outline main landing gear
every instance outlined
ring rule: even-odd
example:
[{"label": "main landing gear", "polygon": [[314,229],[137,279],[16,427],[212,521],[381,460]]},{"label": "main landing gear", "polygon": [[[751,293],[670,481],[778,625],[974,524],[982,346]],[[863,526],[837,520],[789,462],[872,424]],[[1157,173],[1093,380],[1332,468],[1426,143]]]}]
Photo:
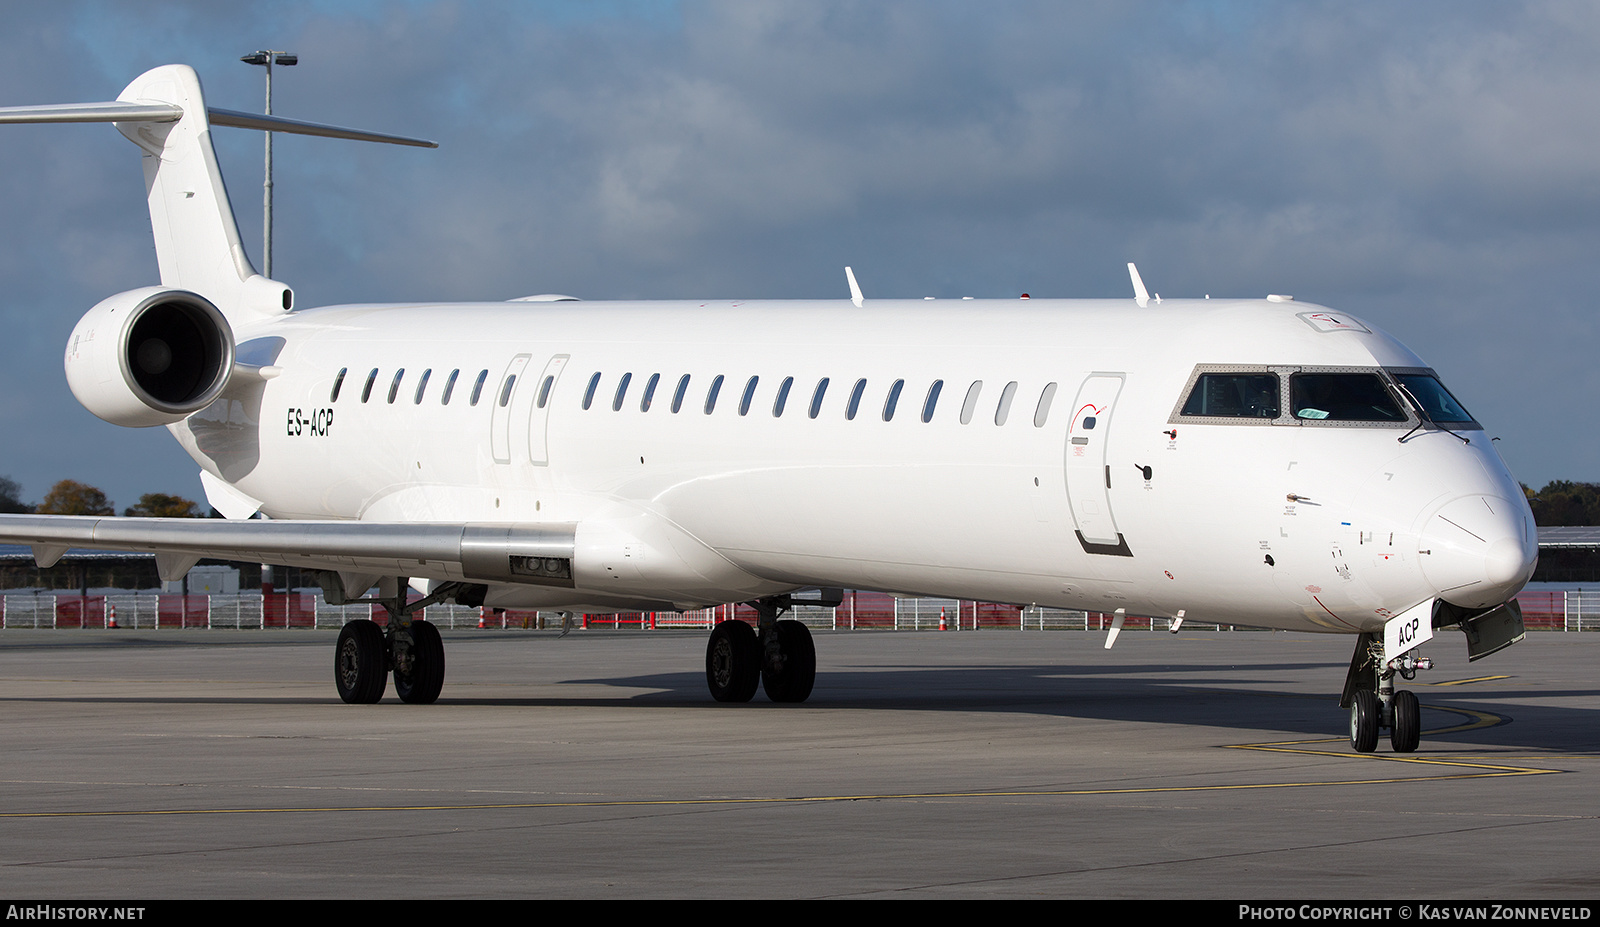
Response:
[{"label": "main landing gear", "polygon": [[1397,754],[1416,751],[1420,741],[1420,704],[1412,691],[1394,689],[1394,677],[1397,672],[1406,680],[1414,678],[1417,669],[1431,669],[1431,661],[1425,657],[1417,658],[1408,653],[1385,664],[1382,641],[1373,632],[1359,635],[1341,704],[1350,710],[1350,744],[1355,751],[1366,754],[1376,750],[1381,729],[1389,729],[1391,749]]},{"label": "main landing gear", "polygon": [[409,704],[432,704],[440,695],[445,673],[445,656],[441,637],[435,625],[413,616],[429,605],[450,598],[460,599],[477,588],[458,583],[447,583],[416,603],[406,602],[407,578],[401,577],[396,580],[396,594],[378,600],[390,614],[387,630],[367,618],[348,622],[340,632],[335,652],[335,684],[342,701],[353,704],[376,704],[384,694],[389,673],[393,672],[396,695]]},{"label": "main landing gear", "polygon": [[708,644],[706,662],[707,683],[713,698],[720,702],[747,702],[754,696],[758,682],[772,702],[803,702],[809,697],[815,680],[816,659],[814,643],[808,628],[798,620],[778,620],[779,612],[790,607],[787,597],[773,597],[749,603],[758,612],[758,626],[754,629],[742,620],[724,621],[713,628]]}]

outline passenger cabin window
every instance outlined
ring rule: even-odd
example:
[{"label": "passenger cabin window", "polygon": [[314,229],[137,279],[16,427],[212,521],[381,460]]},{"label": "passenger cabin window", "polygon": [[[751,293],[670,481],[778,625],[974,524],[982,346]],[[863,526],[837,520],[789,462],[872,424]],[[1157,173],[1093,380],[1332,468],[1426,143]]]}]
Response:
[{"label": "passenger cabin window", "polygon": [[475,406],[479,403],[483,387],[486,383],[489,370],[485,369],[480,372],[475,381],[473,389],[470,396],[470,405]]},{"label": "passenger cabin window", "polygon": [[431,375],[431,368],[425,370],[421,376],[414,396],[414,403],[419,405],[422,403],[428,382]]},{"label": "passenger cabin window", "polygon": [[887,396],[881,419],[886,422],[891,421],[895,413],[899,397],[904,385],[904,379],[898,379],[893,383]]},{"label": "passenger cabin window", "polygon": [[601,376],[601,372],[595,372],[591,377],[583,396],[582,401],[582,409],[587,410],[591,408],[594,396],[596,392]]},{"label": "passenger cabin window", "polygon": [[330,403],[336,402],[339,396],[343,381],[348,371],[348,368],[342,368],[337,375],[330,396]]},{"label": "passenger cabin window", "polygon": [[1280,413],[1279,384],[1277,375],[1268,373],[1208,373],[1200,375],[1180,414],[1189,416],[1270,419],[1277,419]]},{"label": "passenger cabin window", "polygon": [[455,368],[448,377],[443,390],[441,398],[441,405],[448,405],[452,395],[454,386],[461,370]]},{"label": "passenger cabin window", "polygon": [[498,405],[503,408],[507,406],[511,397],[514,386],[517,379],[517,375],[513,374],[507,377],[503,385],[501,393],[498,401]]},{"label": "passenger cabin window", "polygon": [[675,390],[671,406],[671,412],[677,414],[680,410],[684,401],[690,381],[690,375],[686,374],[681,377]]},{"label": "passenger cabin window", "polygon": [[847,420],[853,420],[856,416],[860,402],[863,396],[867,381],[863,378],[858,380],[853,388],[848,401],[846,411],[846,416]]},{"label": "passenger cabin window", "polygon": [[1476,424],[1473,418],[1442,385],[1436,377],[1428,374],[1394,374],[1395,379],[1432,422],[1451,424]]},{"label": "passenger cabin window", "polygon": [[703,411],[705,415],[710,415],[714,410],[720,389],[724,379],[724,375],[717,375],[713,380],[709,388]]},{"label": "passenger cabin window", "polygon": [[392,405],[395,402],[401,382],[405,372],[404,367],[397,370],[388,393],[387,402]]},{"label": "passenger cabin window", "polygon": [[923,423],[930,423],[943,385],[943,380],[936,380],[930,387],[924,405],[921,419]]},{"label": "passenger cabin window", "polygon": [[784,379],[780,385],[777,395],[774,402],[772,413],[774,417],[780,417],[783,413],[789,393],[794,383],[794,377],[791,376]]},{"label": "passenger cabin window", "polygon": [[1295,373],[1290,378],[1291,407],[1296,418],[1309,421],[1344,421],[1403,422],[1407,419],[1380,377],[1374,373]]},{"label": "passenger cabin window", "polygon": [[1018,385],[1017,381],[1011,381],[1004,388],[998,403],[995,418],[995,424],[1000,427],[1005,424],[1009,416],[1010,407]]},{"label": "passenger cabin window", "polygon": [[623,374],[619,381],[617,389],[614,396],[613,407],[613,412],[620,411],[624,403],[627,391],[631,382],[631,371]]},{"label": "passenger cabin window", "polygon": [[547,375],[541,385],[537,400],[537,406],[542,409],[546,407],[551,389],[555,378],[554,375]]},{"label": "passenger cabin window", "polygon": [[743,392],[739,406],[739,415],[743,416],[747,414],[751,405],[758,382],[759,376],[752,376],[748,381],[746,386]]},{"label": "passenger cabin window", "polygon": [[373,368],[365,382],[361,396],[361,402],[366,403],[369,398],[379,371],[377,368]]},{"label": "passenger cabin window", "polygon": [[960,422],[964,425],[970,423],[974,415],[982,386],[982,380],[977,380],[972,383],[964,400],[960,416]]},{"label": "passenger cabin window", "polygon": [[653,401],[653,397],[659,383],[661,376],[659,373],[654,373],[648,380],[642,396],[640,408],[640,412],[648,412]]},{"label": "passenger cabin window", "polygon": [[809,409],[808,414],[811,419],[815,419],[819,416],[822,404],[830,379],[826,377],[820,379],[815,389],[814,394]]},{"label": "passenger cabin window", "polygon": [[1051,382],[1043,389],[1033,421],[1035,426],[1042,428],[1046,423],[1052,402],[1058,386],[1056,382]]}]

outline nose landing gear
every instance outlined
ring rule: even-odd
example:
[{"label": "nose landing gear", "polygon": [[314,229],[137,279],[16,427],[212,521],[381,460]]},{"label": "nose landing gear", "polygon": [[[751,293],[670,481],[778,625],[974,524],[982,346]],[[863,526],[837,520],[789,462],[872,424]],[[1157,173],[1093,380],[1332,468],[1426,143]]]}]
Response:
[{"label": "nose landing gear", "polygon": [[1420,742],[1420,704],[1412,691],[1393,689],[1396,672],[1409,681],[1418,669],[1431,669],[1431,661],[1427,657],[1415,658],[1409,653],[1385,663],[1382,642],[1374,633],[1362,633],[1358,639],[1340,706],[1350,710],[1350,744],[1357,753],[1375,752],[1381,729],[1389,730],[1391,748],[1394,753],[1408,753],[1416,750]]}]

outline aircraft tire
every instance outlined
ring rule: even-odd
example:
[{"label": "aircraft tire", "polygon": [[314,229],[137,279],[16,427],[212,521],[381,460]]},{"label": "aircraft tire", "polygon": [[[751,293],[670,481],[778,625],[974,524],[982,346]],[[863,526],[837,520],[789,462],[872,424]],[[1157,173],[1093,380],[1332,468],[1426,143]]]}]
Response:
[{"label": "aircraft tire", "polygon": [[798,620],[783,620],[775,623],[779,646],[784,659],[783,667],[775,672],[771,667],[763,666],[760,676],[763,688],[770,701],[782,703],[798,703],[807,700],[814,686],[816,663],[815,646],[808,627]]},{"label": "aircraft tire", "polygon": [[1420,741],[1420,705],[1415,695],[1408,690],[1395,691],[1391,704],[1393,718],[1390,730],[1391,749],[1397,753],[1409,753],[1416,750]]},{"label": "aircraft tire", "polygon": [[404,675],[397,667],[393,674],[396,692],[402,701],[411,704],[431,704],[437,700],[441,690],[445,672],[445,655],[441,637],[436,627],[427,621],[417,619],[412,621],[413,653],[412,672]]},{"label": "aircraft tire", "polygon": [[384,635],[382,629],[373,621],[361,619],[346,623],[340,632],[336,646],[335,675],[336,687],[342,700],[351,704],[370,704],[378,702],[382,697],[386,686],[387,672]]},{"label": "aircraft tire", "polygon": [[708,687],[714,699],[720,702],[749,702],[761,680],[760,665],[760,649],[755,632],[747,622],[735,619],[717,624],[712,630],[708,644],[706,662],[706,675]]},{"label": "aircraft tire", "polygon": [[1371,753],[1376,749],[1379,733],[1381,714],[1381,704],[1377,696],[1373,691],[1364,689],[1356,692],[1350,713],[1350,740],[1352,748],[1359,753]]}]

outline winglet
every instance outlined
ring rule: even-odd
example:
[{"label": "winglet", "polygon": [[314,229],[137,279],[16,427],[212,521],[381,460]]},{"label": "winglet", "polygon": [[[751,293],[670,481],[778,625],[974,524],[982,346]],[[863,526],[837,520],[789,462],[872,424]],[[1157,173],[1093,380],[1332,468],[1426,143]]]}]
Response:
[{"label": "winglet", "polygon": [[1134,263],[1130,261],[1127,266],[1135,293],[1135,300],[1139,307],[1143,308],[1148,306],[1149,300],[1149,294]]},{"label": "winglet", "polygon": [[845,271],[851,295],[851,301],[858,308],[862,308],[864,299],[862,292],[850,266],[846,266]]}]

